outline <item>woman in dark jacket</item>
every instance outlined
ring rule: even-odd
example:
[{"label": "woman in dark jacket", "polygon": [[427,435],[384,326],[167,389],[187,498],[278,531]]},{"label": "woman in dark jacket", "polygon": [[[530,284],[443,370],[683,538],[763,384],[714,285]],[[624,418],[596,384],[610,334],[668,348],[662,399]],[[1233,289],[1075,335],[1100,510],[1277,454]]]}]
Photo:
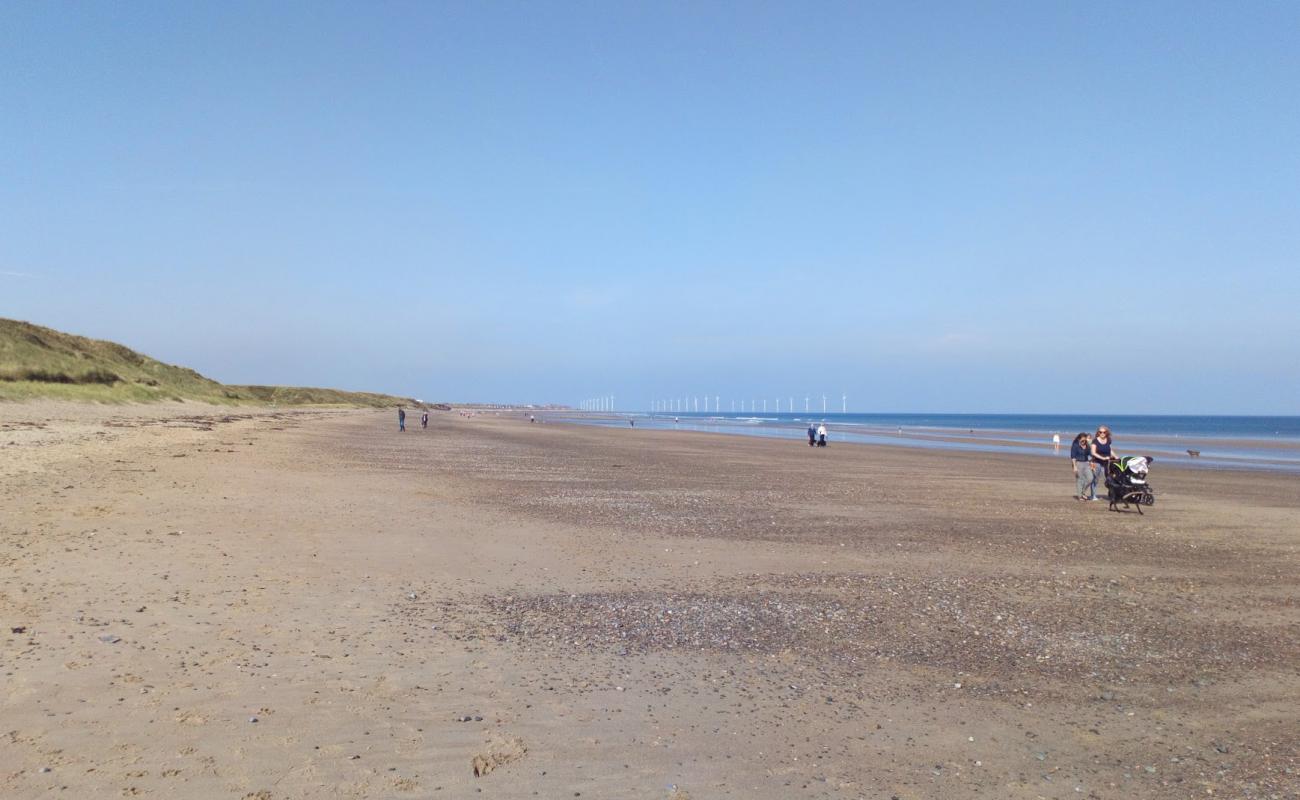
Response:
[{"label": "woman in dark jacket", "polygon": [[1075,499],[1079,501],[1085,501],[1089,499],[1093,482],[1093,469],[1091,463],[1091,454],[1089,437],[1086,432],[1081,432],[1074,439],[1071,445],[1070,456],[1076,482],[1076,492]]},{"label": "woman in dark jacket", "polygon": [[1105,487],[1105,478],[1109,462],[1116,460],[1116,454],[1113,450],[1113,443],[1108,426],[1103,425],[1098,428],[1091,445],[1090,452],[1095,471],[1092,487],[1092,500],[1100,500],[1097,496],[1097,486]]}]

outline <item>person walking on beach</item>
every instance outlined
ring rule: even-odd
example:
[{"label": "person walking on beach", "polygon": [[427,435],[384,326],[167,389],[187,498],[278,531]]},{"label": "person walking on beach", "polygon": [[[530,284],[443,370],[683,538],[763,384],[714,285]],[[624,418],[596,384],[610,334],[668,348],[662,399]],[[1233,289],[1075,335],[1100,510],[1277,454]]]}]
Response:
[{"label": "person walking on beach", "polygon": [[1061,444],[1061,438],[1059,432],[1053,434],[1052,439],[1054,448],[1054,452],[1059,453]]},{"label": "person walking on beach", "polygon": [[1109,428],[1104,425],[1098,427],[1090,447],[1090,453],[1094,468],[1094,474],[1092,484],[1091,500],[1101,500],[1097,495],[1097,489],[1099,485],[1104,488],[1106,475],[1109,463],[1115,459],[1116,455],[1113,449],[1113,442]]},{"label": "person walking on beach", "polygon": [[422,429],[427,429],[429,417],[427,410],[422,413],[421,418],[421,425]]},{"label": "person walking on beach", "polygon": [[1080,432],[1074,439],[1071,445],[1070,456],[1073,470],[1076,481],[1076,495],[1074,496],[1077,501],[1085,501],[1092,498],[1092,488],[1094,481],[1089,435],[1085,432]]},{"label": "person walking on beach", "polygon": [[399,407],[398,410],[399,432],[405,432],[405,423],[406,413],[403,407]]},{"label": "person walking on beach", "polygon": [[827,446],[827,429],[824,421],[818,428],[817,432],[818,436],[818,446],[823,447]]},{"label": "person walking on beach", "polygon": [[816,427],[814,423],[810,422],[807,431],[808,441],[809,447],[815,446],[817,433]]}]

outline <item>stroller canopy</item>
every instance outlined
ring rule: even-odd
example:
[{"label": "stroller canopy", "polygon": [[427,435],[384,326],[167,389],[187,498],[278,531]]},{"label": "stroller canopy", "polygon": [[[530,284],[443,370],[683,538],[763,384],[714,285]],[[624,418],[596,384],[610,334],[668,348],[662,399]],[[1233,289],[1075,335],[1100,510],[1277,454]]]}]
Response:
[{"label": "stroller canopy", "polygon": [[1121,457],[1120,465],[1123,470],[1137,476],[1141,477],[1147,475],[1149,470],[1148,459],[1142,456]]}]

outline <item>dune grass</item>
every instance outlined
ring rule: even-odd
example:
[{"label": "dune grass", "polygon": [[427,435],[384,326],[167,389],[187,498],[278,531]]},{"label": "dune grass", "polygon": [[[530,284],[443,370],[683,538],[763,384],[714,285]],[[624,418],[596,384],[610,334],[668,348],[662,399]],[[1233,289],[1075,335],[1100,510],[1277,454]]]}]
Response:
[{"label": "dune grass", "polygon": [[163,363],[116,343],[82,337],[25,322],[0,318],[0,401],[22,401],[44,399],[105,403],[143,403],[165,401],[191,401],[220,404],[326,405],[384,407],[402,404],[417,406],[413,399],[374,393],[303,387],[257,386],[226,386],[187,368]]}]

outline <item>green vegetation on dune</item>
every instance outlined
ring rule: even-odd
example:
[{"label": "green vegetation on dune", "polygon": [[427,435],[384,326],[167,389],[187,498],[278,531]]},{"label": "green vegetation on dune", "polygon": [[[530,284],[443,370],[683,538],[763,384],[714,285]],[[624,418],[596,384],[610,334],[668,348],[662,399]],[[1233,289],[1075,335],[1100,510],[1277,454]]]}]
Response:
[{"label": "green vegetation on dune", "polygon": [[224,387],[252,401],[288,405],[308,404],[313,405],[345,405],[379,407],[384,407],[400,404],[415,406],[420,405],[413,399],[368,392],[354,392],[323,388],[301,387],[232,385]]},{"label": "green vegetation on dune", "polygon": [[73,335],[25,322],[0,318],[0,401],[18,401],[42,398],[76,401],[122,403],[179,400],[225,404],[254,403],[372,406],[416,405],[413,400],[380,394],[300,387],[254,386],[226,386],[187,368],[166,364],[116,343]]}]

